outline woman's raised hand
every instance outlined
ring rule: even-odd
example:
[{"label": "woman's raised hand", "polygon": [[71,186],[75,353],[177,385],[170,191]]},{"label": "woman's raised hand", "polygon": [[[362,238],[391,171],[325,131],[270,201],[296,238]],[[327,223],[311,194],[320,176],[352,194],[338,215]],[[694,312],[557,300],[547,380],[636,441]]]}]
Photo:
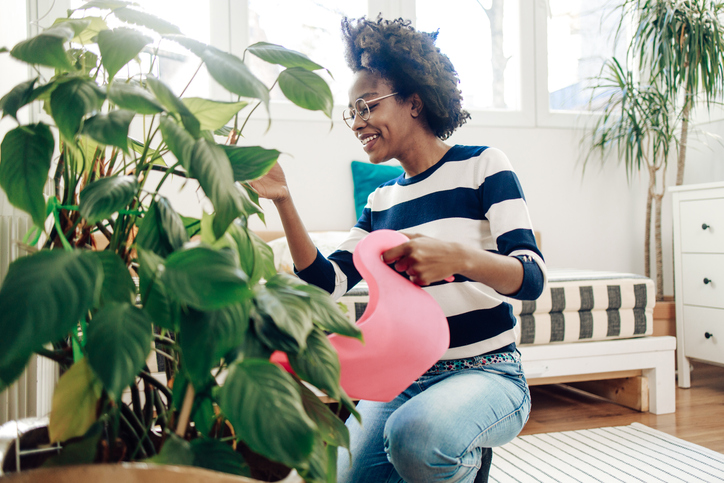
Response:
[{"label": "woman's raised hand", "polygon": [[290,193],[287,184],[284,172],[278,162],[277,162],[266,175],[256,180],[249,183],[254,190],[262,197],[277,202],[284,201],[289,198]]}]

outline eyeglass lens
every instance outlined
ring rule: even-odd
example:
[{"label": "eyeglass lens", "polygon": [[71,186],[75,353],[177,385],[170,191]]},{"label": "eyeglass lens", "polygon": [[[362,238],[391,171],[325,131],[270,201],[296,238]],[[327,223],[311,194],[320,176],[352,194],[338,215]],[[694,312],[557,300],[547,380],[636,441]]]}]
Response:
[{"label": "eyeglass lens", "polygon": [[369,107],[364,99],[357,99],[357,100],[353,109],[347,109],[343,112],[343,116],[345,121],[350,128],[353,126],[355,120],[358,113],[362,119],[366,121],[369,119],[370,113]]}]

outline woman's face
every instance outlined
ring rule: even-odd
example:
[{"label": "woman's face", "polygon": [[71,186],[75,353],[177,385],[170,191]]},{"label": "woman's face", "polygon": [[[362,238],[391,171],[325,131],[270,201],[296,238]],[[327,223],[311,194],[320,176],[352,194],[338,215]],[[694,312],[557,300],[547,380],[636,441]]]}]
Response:
[{"label": "woman's face", "polygon": [[412,118],[409,114],[409,107],[407,102],[400,103],[397,97],[393,96],[378,100],[374,100],[394,93],[390,84],[377,75],[363,69],[355,75],[354,81],[349,93],[349,108],[354,107],[357,99],[363,99],[368,102],[370,113],[368,120],[364,120],[361,115],[356,115],[352,128],[356,137],[362,144],[372,163],[377,164],[393,158],[399,159],[404,152],[404,146],[409,140]]}]

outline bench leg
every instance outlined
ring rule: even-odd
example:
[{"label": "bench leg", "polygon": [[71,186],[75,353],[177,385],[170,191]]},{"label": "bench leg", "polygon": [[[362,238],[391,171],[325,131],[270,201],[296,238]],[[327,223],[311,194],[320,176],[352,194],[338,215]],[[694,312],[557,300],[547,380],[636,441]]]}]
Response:
[{"label": "bench leg", "polygon": [[662,351],[653,353],[649,356],[653,359],[653,368],[643,370],[643,375],[648,379],[649,391],[649,411],[655,414],[665,414],[675,412],[676,407],[675,392],[675,367],[673,355],[671,351]]}]

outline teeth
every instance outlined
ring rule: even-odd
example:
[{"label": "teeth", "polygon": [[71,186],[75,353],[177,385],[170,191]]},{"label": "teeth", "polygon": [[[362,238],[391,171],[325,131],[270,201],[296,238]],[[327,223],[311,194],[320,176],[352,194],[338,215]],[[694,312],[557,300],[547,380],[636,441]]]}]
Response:
[{"label": "teeth", "polygon": [[380,136],[376,134],[361,139],[361,144],[362,142],[363,146],[367,144],[371,141],[378,138]]}]

